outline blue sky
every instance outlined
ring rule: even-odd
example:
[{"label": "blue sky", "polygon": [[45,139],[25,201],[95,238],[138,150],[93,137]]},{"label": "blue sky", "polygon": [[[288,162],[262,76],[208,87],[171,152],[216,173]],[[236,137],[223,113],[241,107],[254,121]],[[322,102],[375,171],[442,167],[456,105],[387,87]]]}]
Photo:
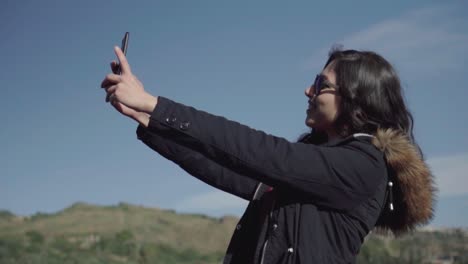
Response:
[{"label": "blue sky", "polygon": [[137,1],[24,1],[7,1],[0,8],[0,23],[2,60],[0,74],[2,89],[0,140],[0,207],[21,215],[28,215],[37,212],[56,212],[78,201],[102,205],[117,204],[121,201],[150,207],[169,208],[182,212],[195,212],[218,216],[225,214],[241,215],[246,202],[215,190],[188,175],[175,165],[159,156],[136,139],[134,122],[121,116],[104,102],[104,93],[98,86],[109,70],[109,62],[114,59],[112,47],[119,44],[125,31],[130,31],[128,58],[134,72],[153,95],[160,95],[292,140],[307,130],[304,123],[307,100],[302,93],[326,60],[328,51],[333,44],[343,44],[345,48],[376,50],[393,63],[401,77],[408,104],[415,118],[415,135],[436,177],[441,201],[434,223],[440,225],[459,225],[467,222],[468,214],[459,212],[468,208],[468,131],[467,118],[468,4],[463,1],[342,2],[338,1]]}]

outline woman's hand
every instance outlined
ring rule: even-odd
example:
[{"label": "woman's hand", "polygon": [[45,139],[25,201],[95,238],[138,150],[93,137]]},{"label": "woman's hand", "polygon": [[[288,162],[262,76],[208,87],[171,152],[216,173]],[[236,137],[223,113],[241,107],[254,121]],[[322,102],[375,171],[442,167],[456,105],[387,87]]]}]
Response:
[{"label": "woman's hand", "polygon": [[116,47],[114,49],[120,63],[121,71],[121,75],[115,74],[117,64],[114,62],[111,63],[113,74],[108,74],[101,84],[101,87],[105,89],[107,93],[106,97],[106,101],[111,101],[112,105],[121,113],[134,119],[137,117],[142,117],[141,113],[147,115],[153,111],[157,103],[157,98],[153,96],[145,91],[142,83],[132,73],[129,65],[124,54],[122,52],[120,48]]},{"label": "woman's hand", "polygon": [[111,103],[114,108],[118,111],[124,115],[129,117],[133,119],[145,127],[148,127],[150,116],[150,115],[144,112],[138,112],[117,101],[118,100],[112,100]]}]

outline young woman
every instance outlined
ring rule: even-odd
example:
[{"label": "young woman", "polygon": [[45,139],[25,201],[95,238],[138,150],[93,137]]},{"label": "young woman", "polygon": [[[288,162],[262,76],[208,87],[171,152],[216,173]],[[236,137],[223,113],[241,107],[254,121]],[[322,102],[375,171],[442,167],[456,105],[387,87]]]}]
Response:
[{"label": "young woman", "polygon": [[[290,142],[243,125],[172,101],[166,98],[152,96],[145,91],[143,86],[132,73],[125,57],[119,48],[114,48],[122,66],[122,75],[108,74],[101,86],[107,91],[107,98],[118,111],[140,123],[137,132],[139,139],[166,158],[173,161],[190,174],[215,187],[250,201],[249,205],[236,227],[223,263],[354,263],[365,236],[377,226],[399,234],[431,220],[433,210],[433,179],[412,136],[412,117],[405,105],[398,76],[387,61],[375,53],[350,50],[332,52],[323,70],[316,78],[314,84],[305,91],[309,106],[305,123],[312,131],[297,142]],[[115,69],[115,61],[110,65]]]}]

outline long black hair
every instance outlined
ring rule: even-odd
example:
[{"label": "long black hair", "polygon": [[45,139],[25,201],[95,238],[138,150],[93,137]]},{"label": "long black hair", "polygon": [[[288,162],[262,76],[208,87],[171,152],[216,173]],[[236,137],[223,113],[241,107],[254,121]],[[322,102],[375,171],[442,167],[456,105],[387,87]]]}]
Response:
[{"label": "long black hair", "polygon": [[[339,86],[338,93],[342,96],[338,116],[334,123],[334,127],[336,131],[341,137],[345,137],[355,133],[366,133],[375,135],[378,129],[385,129],[390,128],[402,132],[408,136],[414,144],[413,127],[413,118],[405,103],[403,92],[399,78],[395,70],[390,63],[381,56],[374,52],[369,51],[341,50],[333,47],[329,54],[329,58],[324,67],[330,66],[336,75],[336,84]],[[327,141],[327,136],[318,131],[312,129],[311,133],[304,135],[299,139],[303,142],[317,144]]]}]

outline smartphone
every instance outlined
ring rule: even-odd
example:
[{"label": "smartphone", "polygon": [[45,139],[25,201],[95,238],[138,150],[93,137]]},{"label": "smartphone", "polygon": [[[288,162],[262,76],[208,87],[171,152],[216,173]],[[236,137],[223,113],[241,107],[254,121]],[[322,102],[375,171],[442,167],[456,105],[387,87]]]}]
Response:
[{"label": "smartphone", "polygon": [[[126,32],[122,40],[121,47],[122,52],[123,50],[124,55],[128,54],[127,53],[129,37],[129,32]],[[120,75],[121,73],[120,63],[118,63],[116,73]]]}]

